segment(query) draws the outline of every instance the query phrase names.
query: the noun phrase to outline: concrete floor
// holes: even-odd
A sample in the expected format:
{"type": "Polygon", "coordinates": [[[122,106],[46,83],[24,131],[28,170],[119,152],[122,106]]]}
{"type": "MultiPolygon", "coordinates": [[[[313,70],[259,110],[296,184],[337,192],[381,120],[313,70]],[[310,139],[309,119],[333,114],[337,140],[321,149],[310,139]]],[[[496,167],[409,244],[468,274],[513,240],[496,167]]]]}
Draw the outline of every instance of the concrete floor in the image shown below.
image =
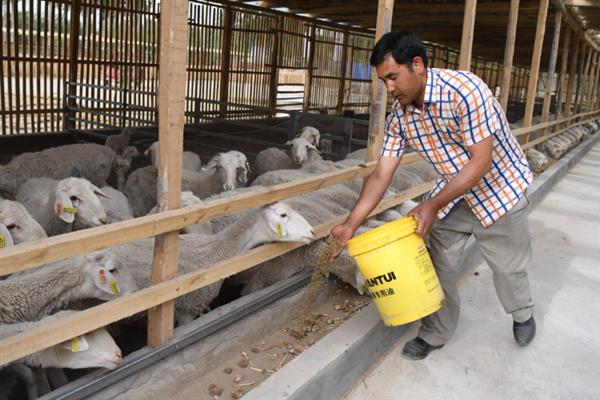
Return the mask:
{"type": "Polygon", "coordinates": [[[416,335],[416,324],[397,344],[391,351],[364,376],[346,396],[346,400],[420,399],[600,399],[600,144],[596,144],[586,156],[556,185],[550,193],[529,215],[534,251],[530,272],[538,332],[534,342],[527,348],[518,348],[512,337],[512,319],[504,313],[494,292],[490,270],[484,262],[475,269],[478,275],[471,274],[463,280],[461,289],[462,309],[458,328],[453,338],[443,349],[435,351],[424,361],[410,361],[403,358],[401,352],[405,342],[416,335]]]}

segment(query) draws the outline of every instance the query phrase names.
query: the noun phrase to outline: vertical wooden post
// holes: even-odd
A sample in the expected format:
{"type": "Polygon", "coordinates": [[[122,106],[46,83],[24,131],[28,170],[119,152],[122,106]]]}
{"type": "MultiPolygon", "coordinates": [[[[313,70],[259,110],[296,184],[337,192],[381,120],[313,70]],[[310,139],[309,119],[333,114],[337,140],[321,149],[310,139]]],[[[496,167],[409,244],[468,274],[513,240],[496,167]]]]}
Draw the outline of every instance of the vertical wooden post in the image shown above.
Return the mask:
{"type": "Polygon", "coordinates": [[[349,33],[346,29],[343,34],[344,36],[343,41],[342,52],[342,56],[340,70],[340,83],[338,93],[337,110],[337,114],[343,114],[344,95],[346,79],[347,65],[347,57],[348,49],[349,33]]]}
{"type": "Polygon", "coordinates": [[[230,5],[226,5],[224,9],[224,17],[223,38],[222,49],[221,70],[220,93],[219,98],[220,102],[219,109],[220,118],[225,118],[227,113],[227,106],[229,89],[230,73],[231,51],[232,34],[233,12],[230,5]]]}
{"type": "Polygon", "coordinates": [[[519,8],[519,0],[511,0],[510,10],[508,20],[507,33],[501,81],[500,86],[501,84],[499,99],[501,105],[506,113],[507,107],[509,95],[512,68],[512,64],[514,52],[519,8]]]}
{"type": "MultiPolygon", "coordinates": [[[[79,39],[80,25],[81,0],[73,0],[73,4],[71,8],[71,19],[69,49],[69,77],[68,94],[69,98],[67,104],[68,108],[75,107],[77,103],[74,97],[77,93],[78,65],[79,39]]],[[[64,127],[67,131],[75,129],[75,123],[74,119],[75,115],[75,111],[68,111],[65,116],[64,127]]]]}
{"type": "Polygon", "coordinates": [[[559,82],[559,86],[557,103],[556,112],[556,120],[562,115],[563,107],[563,98],[565,94],[567,74],[567,65],[569,50],[571,39],[571,28],[567,25],[565,26],[566,32],[563,44],[563,48],[561,54],[561,66],[559,82]]]}
{"type": "MultiPolygon", "coordinates": [[[[188,0],[173,0],[169,2],[163,2],[161,7],[160,22],[159,90],[158,97],[160,154],[157,184],[158,212],[180,207],[181,185],[181,176],[185,99],[188,37],[187,28],[188,0]]],[[[178,230],[156,237],[155,241],[154,256],[150,284],[153,285],[177,276],[178,250],[179,252],[178,230]]],[[[174,300],[148,310],[148,344],[153,347],[161,346],[173,336],[174,300]]]]}
{"type": "MultiPolygon", "coordinates": [[[[539,69],[545,31],[548,6],[550,0],[540,0],[540,5],[538,14],[536,32],[530,72],[527,89],[527,95],[524,119],[524,127],[531,126],[534,109],[537,89],[539,69]]],[[[529,134],[521,135],[521,143],[527,143],[529,134]]]]}
{"type": "Polygon", "coordinates": [[[579,66],[577,85],[575,99],[576,106],[575,109],[575,113],[580,113],[583,99],[582,99],[585,88],[587,72],[589,65],[592,51],[592,47],[588,45],[585,39],[582,43],[582,47],[581,62],[579,66]]]}
{"type": "Polygon", "coordinates": [[[598,77],[600,70],[600,54],[597,50],[594,55],[594,68],[592,74],[592,81],[589,87],[589,91],[588,100],[587,104],[586,109],[591,111],[594,106],[594,100],[597,93],[596,88],[598,81],[598,77]]]}
{"type": "MultiPolygon", "coordinates": [[[[387,95],[384,83],[379,80],[375,68],[372,70],[371,93],[371,101],[367,150],[366,161],[379,160],[381,148],[383,141],[387,99],[387,95]]],[[[393,12],[394,0],[378,0],[378,8],[376,28],[375,43],[386,33],[391,30],[393,12]]]]}
{"type": "Polygon", "coordinates": [[[463,28],[461,40],[459,70],[470,70],[471,64],[473,37],[476,13],[477,0],[465,0],[465,8],[463,20],[463,28]]]}
{"type": "Polygon", "coordinates": [[[581,101],[583,109],[587,109],[588,97],[589,92],[592,81],[592,71],[596,53],[593,47],[591,45],[589,48],[589,54],[585,69],[585,84],[582,90],[581,97],[581,101]]]}
{"type": "MultiPolygon", "coordinates": [[[[555,85],[555,73],[557,57],[560,39],[562,16],[562,12],[558,9],[555,13],[555,20],[553,38],[548,71],[548,80],[545,92],[542,113],[542,123],[547,122],[548,120],[549,113],[553,89],[555,85]]],[[[558,95],[558,88],[557,93],[558,95]]]]}
{"type": "Polygon", "coordinates": [[[312,92],[314,59],[315,54],[316,38],[316,22],[311,27],[311,34],[309,46],[309,51],[308,66],[307,77],[305,87],[305,94],[303,107],[303,111],[307,112],[310,105],[311,96],[312,92]]]}
{"type": "Polygon", "coordinates": [[[270,80],[269,103],[269,108],[275,109],[277,105],[278,72],[279,57],[280,37],[282,35],[283,25],[283,15],[277,15],[276,17],[277,19],[276,28],[274,32],[273,43],[273,50],[271,60],[271,71],[270,80]]]}
{"type": "Polygon", "coordinates": [[[578,31],[574,38],[573,46],[574,52],[569,67],[569,75],[568,79],[566,95],[565,104],[565,117],[571,116],[574,87],[573,87],[575,79],[577,63],[579,52],[581,33],[582,32],[578,31]]]}

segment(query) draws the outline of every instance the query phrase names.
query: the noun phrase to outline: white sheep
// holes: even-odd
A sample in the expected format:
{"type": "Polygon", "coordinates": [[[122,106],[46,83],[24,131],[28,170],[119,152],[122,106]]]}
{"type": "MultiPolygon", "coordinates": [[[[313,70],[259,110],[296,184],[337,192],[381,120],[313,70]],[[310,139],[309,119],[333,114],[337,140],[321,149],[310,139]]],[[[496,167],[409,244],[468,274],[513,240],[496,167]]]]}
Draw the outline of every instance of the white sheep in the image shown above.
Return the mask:
{"type": "Polygon", "coordinates": [[[110,148],[117,154],[122,155],[127,147],[129,146],[130,138],[131,138],[132,130],[128,127],[124,127],[119,135],[110,135],[106,138],[105,142],[105,146],[110,148]]]}
{"type": "MultiPolygon", "coordinates": [[[[101,368],[114,369],[121,363],[122,359],[121,351],[111,336],[103,327],[59,344],[50,347],[22,358],[17,362],[33,367],[47,368],[51,367],[76,369],[89,368],[101,368]]],[[[46,317],[39,321],[30,321],[11,324],[0,324],[0,341],[12,336],[29,331],[37,326],[57,320],[76,313],[76,311],[65,310],[46,317]]]]}
{"type": "Polygon", "coordinates": [[[291,158],[296,165],[300,166],[305,164],[323,160],[321,156],[319,151],[315,145],[311,143],[307,140],[301,137],[297,137],[285,143],[291,146],[290,152],[291,158]]]}
{"type": "Polygon", "coordinates": [[[254,163],[254,170],[255,176],[260,176],[269,171],[285,169],[292,169],[296,167],[296,165],[285,151],[275,147],[271,147],[261,151],[256,155],[254,163]]]}
{"type": "Polygon", "coordinates": [[[106,196],[99,196],[98,198],[106,214],[108,223],[111,223],[125,220],[133,218],[133,214],[127,198],[123,193],[109,186],[105,186],[99,189],[106,196]]]}
{"type": "Polygon", "coordinates": [[[9,247],[14,246],[14,242],[11,233],[7,227],[2,223],[0,221],[0,251],[1,249],[9,247]]]}
{"type": "MultiPolygon", "coordinates": [[[[224,153],[219,153],[203,167],[203,171],[197,172],[182,169],[182,191],[190,191],[196,196],[202,199],[225,190],[230,190],[246,184],[249,168],[246,157],[242,153],[235,151],[224,153]]],[[[146,215],[156,204],[157,188],[157,170],[152,166],[147,166],[136,170],[128,177],[124,192],[128,199],[135,217],[146,215]]]]}
{"type": "Polygon", "coordinates": [[[76,221],[78,227],[86,227],[99,226],[107,223],[107,217],[98,196],[108,197],[100,189],[85,179],[81,178],[68,178],[58,181],[48,178],[34,178],[25,182],[18,191],[16,199],[23,204],[36,221],[42,226],[48,236],[52,236],[63,233],[70,232],[74,229],[76,221]]]}
{"type": "MultiPolygon", "coordinates": [[[[187,273],[204,269],[216,263],[243,253],[261,244],[274,241],[296,241],[308,244],[315,236],[310,225],[301,215],[284,203],[276,203],[249,211],[227,229],[210,237],[194,235],[180,235],[179,249],[179,273],[187,273]]],[[[145,239],[139,241],[115,247],[110,249],[121,257],[131,270],[139,287],[147,287],[149,283],[153,256],[154,239],[145,239]]],[[[210,303],[218,294],[223,281],[219,281],[176,299],[177,317],[179,321],[187,321],[191,318],[209,309],[210,303]]]]}
{"type": "Polygon", "coordinates": [[[48,236],[39,223],[33,218],[22,204],[16,201],[6,200],[0,200],[0,224],[4,225],[10,234],[14,243],[17,244],[45,238],[48,236]]]}
{"type": "MultiPolygon", "coordinates": [[[[200,157],[196,153],[189,151],[183,151],[182,156],[182,169],[186,170],[195,171],[200,171],[202,164],[200,157]]],[[[144,154],[150,157],[153,166],[157,169],[159,168],[159,142],[155,141],[145,152],[144,154]]]]}
{"type": "Polygon", "coordinates": [[[421,160],[416,162],[408,164],[401,164],[397,167],[413,173],[420,177],[424,183],[439,178],[433,166],[428,162],[424,160],[421,160]]]}
{"type": "Polygon", "coordinates": [[[0,196],[9,199],[13,199],[21,186],[30,178],[46,177],[58,180],[73,176],[75,174],[88,180],[97,186],[104,186],[112,171],[118,172],[129,168],[129,163],[109,148],[103,145],[88,143],[66,145],[48,149],[42,151],[22,154],[16,157],[9,163],[0,167],[0,196]]]}
{"type": "Polygon", "coordinates": [[[304,139],[309,143],[313,145],[318,148],[320,143],[320,133],[318,129],[314,127],[310,126],[304,126],[300,131],[296,137],[302,138],[304,139]]]}
{"type": "Polygon", "coordinates": [[[533,148],[529,148],[525,153],[528,163],[530,167],[533,171],[538,173],[543,171],[547,168],[548,164],[548,160],[545,154],[533,148]]]}
{"type": "Polygon", "coordinates": [[[0,324],[10,324],[37,320],[64,308],[69,303],[84,299],[96,299],[108,301],[120,296],[128,295],[137,289],[133,276],[120,260],[111,253],[106,251],[98,251],[43,267],[31,272],[27,271],[20,274],[14,274],[8,279],[0,282],[0,324]]]}

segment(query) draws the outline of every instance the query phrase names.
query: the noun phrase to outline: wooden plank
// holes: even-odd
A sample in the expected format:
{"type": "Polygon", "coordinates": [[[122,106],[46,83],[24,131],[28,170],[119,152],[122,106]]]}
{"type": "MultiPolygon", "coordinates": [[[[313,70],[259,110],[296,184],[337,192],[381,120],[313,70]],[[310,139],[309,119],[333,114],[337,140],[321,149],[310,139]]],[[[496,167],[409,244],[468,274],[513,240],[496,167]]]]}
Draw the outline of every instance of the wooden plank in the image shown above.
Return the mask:
{"type": "Polygon", "coordinates": [[[561,54],[561,66],[559,82],[559,89],[557,98],[556,115],[556,120],[562,115],[563,107],[563,99],[565,95],[566,84],[567,78],[567,64],[568,60],[569,48],[571,40],[571,33],[572,31],[569,26],[565,27],[566,32],[563,43],[563,48],[561,54]]]}
{"type": "Polygon", "coordinates": [[[308,71],[305,84],[305,94],[303,108],[303,112],[308,112],[311,102],[312,93],[314,82],[313,83],[314,65],[315,54],[316,38],[316,32],[317,26],[315,21],[311,26],[311,32],[309,46],[309,53],[307,63],[308,71]]]}
{"type": "Polygon", "coordinates": [[[337,114],[341,115],[343,113],[344,97],[345,87],[346,83],[347,67],[347,63],[349,47],[348,45],[350,33],[346,29],[343,34],[342,55],[340,66],[340,78],[338,94],[337,105],[337,114]]]}
{"type": "Polygon", "coordinates": [[[501,105],[505,112],[507,111],[507,106],[509,97],[513,58],[514,54],[516,35],[519,7],[519,0],[511,0],[510,8],[507,27],[506,41],[502,71],[501,86],[499,100],[501,105]]]}
{"type": "MultiPolygon", "coordinates": [[[[365,164],[272,186],[258,188],[254,191],[181,209],[167,211],[157,214],[51,237],[43,240],[6,248],[0,254],[0,276],[56,261],[108,247],[141,239],[180,229],[186,226],[198,223],[213,217],[271,203],[290,197],[369,175],[374,170],[376,163],[371,162],[365,164]]],[[[402,164],[413,163],[421,159],[415,152],[403,156],[402,164]]]]}
{"type": "MultiPolygon", "coordinates": [[[[369,114],[369,118],[368,141],[366,155],[366,161],[373,161],[379,159],[384,136],[384,125],[387,103],[387,94],[384,83],[379,80],[375,67],[373,67],[371,77],[371,104],[369,114]]],[[[374,44],[386,33],[391,31],[394,4],[394,0],[378,0],[378,5],[376,29],[374,44]]]]}
{"type": "Polygon", "coordinates": [[[593,79],[589,89],[590,90],[589,95],[588,103],[586,109],[589,110],[593,108],[595,103],[595,98],[597,95],[597,90],[598,80],[600,72],[600,52],[596,51],[595,54],[595,69],[593,73],[593,79]]]}
{"type": "MultiPolygon", "coordinates": [[[[174,0],[161,6],[159,77],[162,88],[158,94],[159,130],[159,163],[157,183],[157,206],[159,212],[180,208],[181,190],[181,178],[186,81],[188,30],[187,20],[188,10],[188,0],[174,0]]],[[[150,285],[154,285],[173,278],[177,275],[178,256],[179,250],[178,229],[160,236],[156,237],[150,285]]],[[[160,346],[172,337],[174,326],[174,302],[169,302],[148,311],[148,344],[152,347],[160,346]]]]}
{"type": "Polygon", "coordinates": [[[227,111],[227,107],[226,102],[228,101],[229,93],[230,72],[231,56],[231,49],[232,31],[231,27],[232,23],[232,9],[229,5],[224,8],[224,23],[222,49],[221,70],[220,93],[219,98],[221,102],[219,106],[220,110],[220,117],[225,118],[227,111]]]}
{"type": "Polygon", "coordinates": [[[533,140],[522,146],[523,150],[533,147],[551,138],[567,131],[574,127],[579,126],[586,123],[591,120],[596,119],[600,111],[595,111],[587,114],[595,114],[596,116],[579,122],[567,127],[551,133],[545,135],[537,139],[533,140]]]}
{"type": "MultiPolygon", "coordinates": [[[[263,245],[244,254],[216,264],[209,268],[189,273],[136,292],[124,298],[120,298],[77,313],[53,322],[44,324],[25,333],[0,341],[0,366],[35,352],[49,347],[134,314],[156,306],[250,268],[253,266],[303,246],[300,242],[281,242],[263,245]]],[[[389,208],[420,195],[432,189],[434,182],[428,182],[405,191],[391,198],[384,199],[370,215],[375,215],[389,208]]],[[[315,228],[315,238],[321,238],[327,235],[334,226],[342,222],[347,218],[347,213],[315,228]]]]}
{"type": "Polygon", "coordinates": [[[470,70],[473,42],[476,13],[477,0],[466,0],[463,19],[463,27],[461,39],[460,55],[459,70],[470,70]]]}
{"type": "MultiPolygon", "coordinates": [[[[530,126],[532,121],[536,95],[537,91],[538,77],[542,50],[546,24],[546,20],[548,8],[549,0],[540,0],[540,6],[538,15],[537,26],[529,78],[527,89],[526,105],[524,119],[524,127],[530,126]]],[[[528,135],[523,135],[521,143],[526,143],[528,139],[528,135]]]]}
{"type": "Polygon", "coordinates": [[[583,62],[580,66],[578,84],[577,83],[576,100],[577,108],[576,112],[582,111],[582,104],[584,101],[585,89],[587,85],[587,81],[593,48],[584,43],[585,54],[581,58],[583,62]]]}
{"type": "Polygon", "coordinates": [[[278,83],[278,68],[280,56],[279,57],[280,43],[280,36],[282,35],[283,25],[283,16],[276,16],[276,29],[272,32],[273,36],[273,47],[271,63],[270,80],[269,103],[269,108],[277,108],[278,83]]]}
{"type": "Polygon", "coordinates": [[[565,116],[570,116],[572,111],[573,96],[576,71],[580,45],[581,33],[577,32],[573,39],[572,47],[574,51],[573,55],[570,60],[569,69],[569,74],[565,102],[565,116]]]}
{"type": "MultiPolygon", "coordinates": [[[[541,122],[543,123],[548,121],[549,112],[550,108],[552,93],[556,80],[555,73],[557,57],[559,45],[562,19],[562,12],[558,9],[555,13],[554,29],[552,45],[548,69],[548,80],[545,90],[541,122]]],[[[558,87],[556,92],[558,95],[558,87]]]]}

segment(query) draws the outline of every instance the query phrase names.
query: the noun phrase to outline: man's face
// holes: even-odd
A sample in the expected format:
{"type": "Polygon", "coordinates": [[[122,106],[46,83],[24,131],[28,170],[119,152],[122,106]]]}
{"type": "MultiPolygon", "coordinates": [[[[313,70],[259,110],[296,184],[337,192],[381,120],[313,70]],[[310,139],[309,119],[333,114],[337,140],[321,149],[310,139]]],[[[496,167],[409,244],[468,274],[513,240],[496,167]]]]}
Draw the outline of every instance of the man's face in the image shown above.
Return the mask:
{"type": "Polygon", "coordinates": [[[399,102],[401,106],[406,106],[414,102],[418,105],[422,105],[426,80],[426,72],[422,61],[420,57],[415,57],[412,64],[412,71],[405,65],[397,63],[391,55],[388,55],[380,65],[376,66],[376,70],[379,77],[384,83],[389,94],[393,96],[399,102]]]}

